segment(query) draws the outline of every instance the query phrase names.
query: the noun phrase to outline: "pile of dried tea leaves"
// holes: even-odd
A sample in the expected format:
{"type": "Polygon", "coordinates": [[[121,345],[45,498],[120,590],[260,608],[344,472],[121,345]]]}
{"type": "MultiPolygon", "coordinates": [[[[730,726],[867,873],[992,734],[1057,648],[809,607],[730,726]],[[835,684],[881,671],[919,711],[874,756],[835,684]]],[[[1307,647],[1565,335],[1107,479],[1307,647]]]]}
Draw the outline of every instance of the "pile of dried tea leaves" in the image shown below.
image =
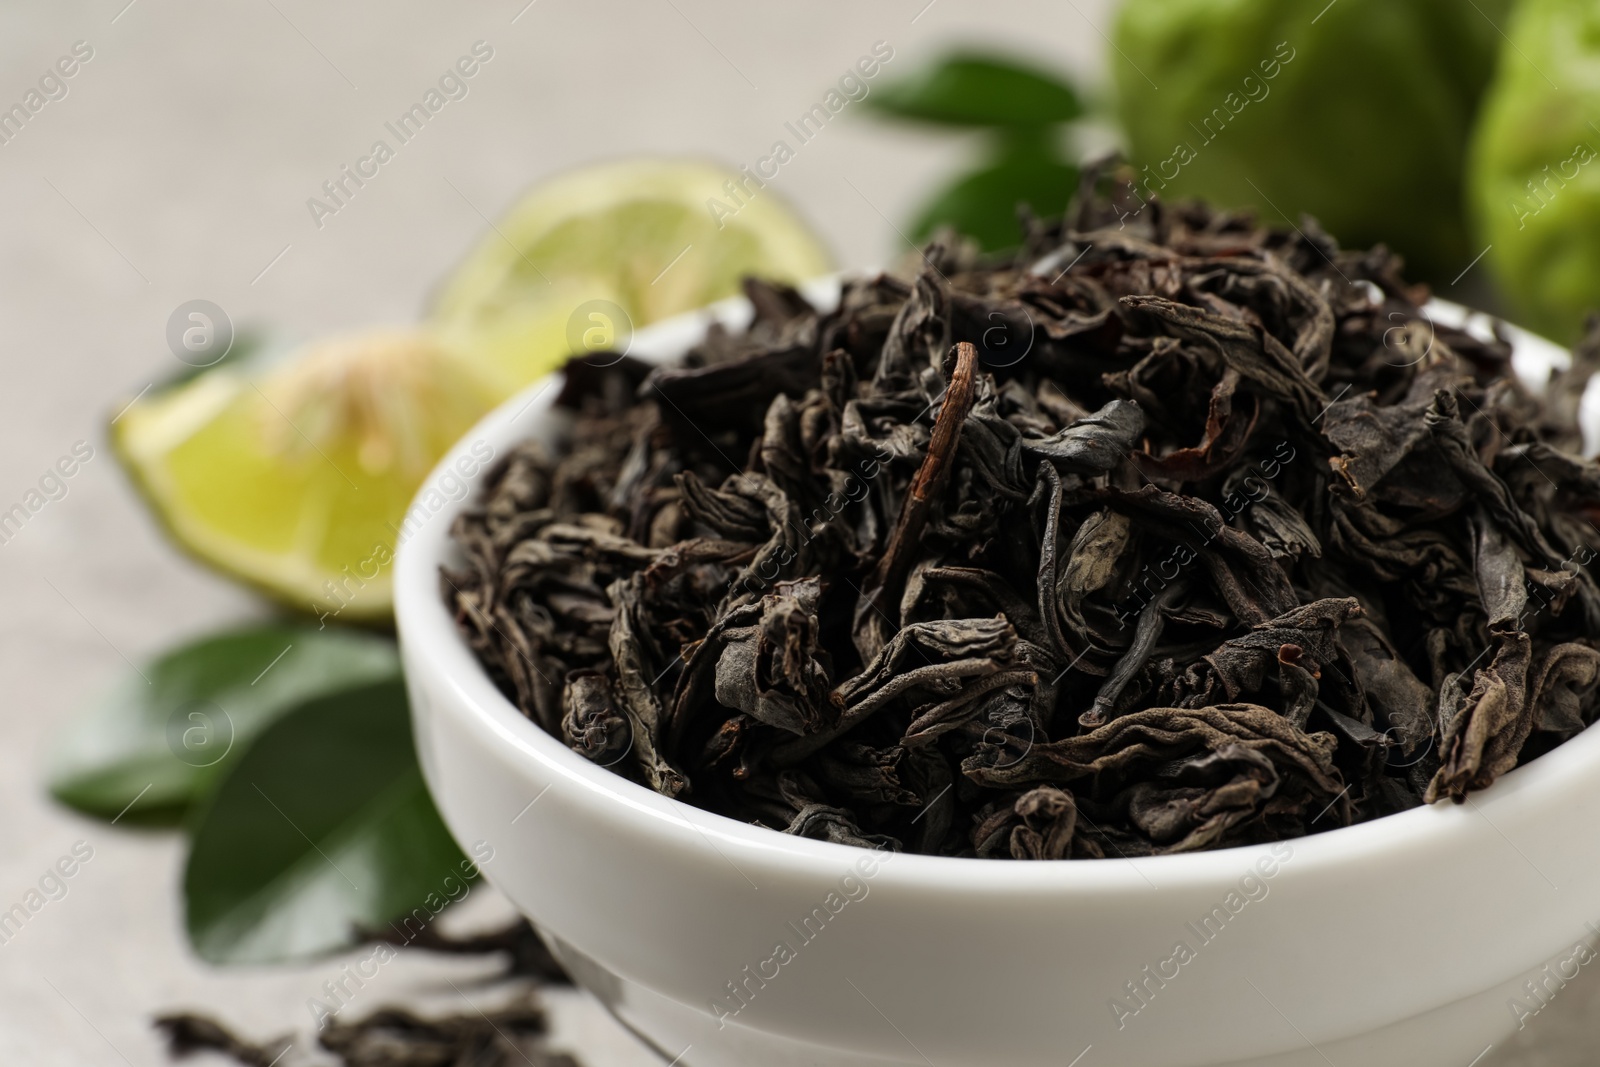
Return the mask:
{"type": "Polygon", "coordinates": [[[1600,467],[1577,457],[1576,397],[1600,350],[1588,344],[1540,399],[1511,376],[1509,344],[1432,323],[1387,250],[1344,251],[1311,223],[1279,230],[1198,205],[1132,204],[1102,171],[1060,223],[1029,221],[1026,245],[1005,261],[980,260],[952,240],[927,248],[914,281],[886,275],[847,282],[838,309],[821,313],[790,289],[750,282],[755,321],[744,333],[715,330],[677,366],[655,367],[613,354],[569,364],[558,403],[574,415],[561,455],[528,443],[505,456],[453,531],[464,561],[441,585],[471,648],[529,718],[588,758],[671,797],[794,835],[941,855],[1028,858],[1134,856],[1214,848],[1300,835],[1466,794],[1581,730],[1597,713],[1600,595],[1588,566],[1600,547],[1600,467]]]}

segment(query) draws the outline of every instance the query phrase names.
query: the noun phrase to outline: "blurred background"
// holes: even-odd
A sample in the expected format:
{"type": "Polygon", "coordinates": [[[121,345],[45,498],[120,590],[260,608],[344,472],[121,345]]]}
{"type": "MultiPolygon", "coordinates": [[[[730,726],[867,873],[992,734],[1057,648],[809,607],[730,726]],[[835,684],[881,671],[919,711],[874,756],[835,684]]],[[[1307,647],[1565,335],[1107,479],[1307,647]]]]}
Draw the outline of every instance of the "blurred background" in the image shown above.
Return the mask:
{"type": "MultiPolygon", "coordinates": [[[[666,155],[753,166],[781,138],[799,147],[770,183],[837,267],[891,263],[942,221],[955,221],[1003,248],[1012,216],[986,209],[1017,190],[1043,190],[1040,210],[1061,210],[1076,163],[1115,145],[1127,148],[1144,190],[1216,196],[1286,225],[1310,209],[1347,244],[1392,241],[1440,295],[1513,315],[1566,344],[1578,337],[1600,238],[1600,168],[1588,167],[1600,139],[1585,98],[1600,82],[1571,6],[1530,0],[1524,13],[1503,0],[1134,3],[1120,16],[1115,0],[910,0],[749,5],[716,0],[512,0],[446,5],[397,0],[319,5],[300,0],[56,0],[0,7],[0,107],[22,106],[23,120],[0,113],[0,192],[8,206],[0,265],[0,511],[21,504],[26,522],[0,530],[4,742],[0,753],[0,910],[24,901],[63,855],[93,856],[0,947],[0,1062],[39,1065],[168,1063],[149,1018],[174,1006],[208,1010],[259,1036],[309,1029],[308,1000],[364,950],[299,962],[218,967],[199,960],[184,924],[186,836],[110,806],[94,820],[51,798],[52,750],[79,710],[174,646],[271,614],[261,599],[176,550],[115,459],[107,422],[151,403],[200,360],[179,359],[168,332],[176,309],[208,300],[243,336],[254,327],[291,345],[358,328],[417,323],[455,266],[496,241],[493,226],[528,187],[574,167],[630,156],[666,155]],[[324,192],[377,138],[480,41],[491,52],[455,97],[342,203],[324,192]],[[891,51],[862,107],[853,103],[801,146],[786,131],[880,43],[891,51]],[[955,51],[1003,57],[1017,69],[939,64],[955,51]]],[[[1485,1065],[1586,1065],[1600,1026],[1600,984],[1587,973],[1485,1065]]],[[[462,1011],[494,965],[403,953],[361,1000],[361,1011],[391,1000],[462,1011]]],[[[553,992],[554,1044],[595,1067],[647,1064],[651,1055],[579,994],[553,992]]],[[[470,928],[510,917],[486,885],[446,922],[470,928]]]]}

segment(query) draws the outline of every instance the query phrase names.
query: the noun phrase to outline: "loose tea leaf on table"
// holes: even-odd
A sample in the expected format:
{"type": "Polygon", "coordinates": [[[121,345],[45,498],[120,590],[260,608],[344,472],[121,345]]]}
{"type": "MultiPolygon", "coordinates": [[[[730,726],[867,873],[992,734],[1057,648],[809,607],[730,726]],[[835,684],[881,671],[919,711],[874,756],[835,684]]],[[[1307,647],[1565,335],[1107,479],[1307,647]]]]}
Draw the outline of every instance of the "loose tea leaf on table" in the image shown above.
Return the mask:
{"type": "MultiPolygon", "coordinates": [[[[520,918],[501,928],[460,936],[447,935],[430,923],[408,937],[392,927],[358,931],[363,940],[463,958],[505,954],[507,969],[474,984],[501,987],[512,982],[513,995],[506,1007],[486,1014],[475,1007],[458,1014],[425,1019],[402,1007],[388,1006],[349,1022],[326,1017],[318,1030],[318,1045],[336,1054],[346,1067],[486,1067],[524,1063],[537,1067],[582,1067],[577,1059],[543,1048],[549,1021],[531,981],[541,986],[570,985],[570,979],[525,919],[520,918]]],[[[245,1040],[215,1018],[194,1012],[176,1011],[157,1015],[152,1023],[165,1038],[170,1056],[178,1060],[206,1050],[219,1053],[246,1067],[294,1067],[305,1061],[304,1048],[298,1058],[286,1058],[299,1039],[293,1033],[260,1043],[245,1040]]]]}
{"type": "Polygon", "coordinates": [[[1345,251],[1312,223],[1283,231],[1198,205],[1132,204],[1104,169],[1088,175],[1076,205],[1060,222],[1029,221],[1025,246],[1011,258],[981,259],[966,247],[930,245],[914,279],[883,275],[846,281],[838,309],[820,312],[787,287],[747,282],[756,317],[743,333],[716,328],[676,366],[655,368],[614,354],[569,364],[559,404],[573,416],[559,452],[524,443],[491,471],[483,498],[454,525],[461,561],[441,585],[471,646],[506,694],[538,724],[599,765],[707,810],[801,836],[942,855],[1071,858],[1180,852],[1291,837],[1468,794],[1586,727],[1600,706],[1600,594],[1589,566],[1600,547],[1600,468],[1576,455],[1579,373],[1556,374],[1542,399],[1512,377],[1508,342],[1435,323],[1387,250],[1345,251]]]}
{"type": "MultiPolygon", "coordinates": [[[[577,1059],[541,1047],[549,1029],[546,1013],[531,993],[488,1013],[476,1010],[453,1015],[426,1018],[401,1007],[383,1007],[353,1022],[331,1022],[318,1032],[317,1043],[349,1067],[510,1067],[515,1063],[538,1067],[582,1067],[577,1059]]],[[[153,1023],[166,1038],[171,1056],[180,1059],[206,1050],[220,1053],[247,1067],[288,1067],[307,1062],[303,1050],[298,1059],[284,1059],[295,1043],[291,1037],[257,1045],[235,1035],[228,1027],[202,1014],[178,1012],[158,1016],[153,1023]]]]}
{"type": "Polygon", "coordinates": [[[364,942],[379,942],[438,954],[456,956],[480,956],[504,953],[506,966],[500,977],[533,979],[547,985],[571,985],[571,978],[542,941],[528,920],[519,918],[502,927],[476,934],[453,936],[439,931],[436,920],[418,928],[408,925],[404,930],[392,924],[372,929],[357,930],[357,937],[364,942]]]}

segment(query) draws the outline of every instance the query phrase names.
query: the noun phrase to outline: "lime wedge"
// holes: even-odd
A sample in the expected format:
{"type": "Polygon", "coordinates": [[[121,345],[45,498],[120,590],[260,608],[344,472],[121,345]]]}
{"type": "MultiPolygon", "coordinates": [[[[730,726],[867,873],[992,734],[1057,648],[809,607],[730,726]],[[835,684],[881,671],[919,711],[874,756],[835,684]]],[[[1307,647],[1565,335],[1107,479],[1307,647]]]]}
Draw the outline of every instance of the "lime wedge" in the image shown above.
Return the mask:
{"type": "MultiPolygon", "coordinates": [[[[177,543],[202,560],[297,609],[346,622],[381,621],[390,616],[392,553],[402,530],[411,531],[406,510],[434,462],[492,406],[577,351],[625,348],[633,327],[734,294],[746,273],[795,282],[826,272],[830,264],[813,237],[772,192],[747,181],[735,196],[737,174],[692,161],[630,161],[572,172],[535,187],[499,223],[442,288],[434,319],[423,328],[369,331],[313,344],[270,366],[238,355],[132,403],[111,425],[114,449],[177,543]]],[[[435,488],[452,500],[464,495],[476,469],[435,488]]]]}
{"type": "Polygon", "coordinates": [[[625,346],[631,329],[738,293],[741,277],[750,274],[787,282],[800,282],[831,270],[829,258],[809,231],[774,190],[736,172],[690,160],[631,160],[579,169],[538,185],[521,199],[466,258],[440,290],[434,310],[435,321],[470,348],[481,371],[505,395],[527,383],[573,352],[625,346]]]}
{"type": "Polygon", "coordinates": [[[375,330],[310,344],[271,367],[233,361],[148,396],[128,408],[111,427],[114,449],[176,541],[202,560],[299,610],[356,622],[386,618],[390,611],[393,548],[412,495],[437,458],[480,417],[493,398],[466,360],[429,331],[375,330]]]}

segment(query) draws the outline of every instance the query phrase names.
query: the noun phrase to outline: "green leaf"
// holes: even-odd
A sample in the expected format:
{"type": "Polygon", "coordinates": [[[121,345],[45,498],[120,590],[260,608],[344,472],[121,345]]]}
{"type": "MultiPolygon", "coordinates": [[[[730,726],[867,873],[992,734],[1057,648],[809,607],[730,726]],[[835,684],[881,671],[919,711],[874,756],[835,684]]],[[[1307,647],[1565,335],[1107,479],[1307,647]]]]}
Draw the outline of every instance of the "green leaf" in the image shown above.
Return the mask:
{"type": "Polygon", "coordinates": [[[1057,158],[1043,143],[1013,139],[989,165],[960,178],[934,196],[922,210],[913,226],[913,237],[920,242],[944,224],[976,240],[984,251],[996,251],[1016,247],[1023,237],[1017,218],[1017,206],[1025,204],[1041,217],[1062,214],[1079,181],[1079,169],[1057,158]]]}
{"type": "Polygon", "coordinates": [[[390,680],[319,697],[284,716],[263,733],[224,778],[196,824],[185,877],[187,930],[196,952],[211,963],[276,962],[324,954],[351,945],[355,927],[378,928],[421,906],[435,911],[463,892],[471,865],[462,856],[432,804],[417,763],[403,684],[390,680]]]}
{"type": "Polygon", "coordinates": [[[84,813],[111,820],[126,810],[125,822],[176,824],[266,725],[312,696],[364,682],[399,676],[399,664],[393,640],[375,635],[271,622],[223,633],[172,650],[123,678],[108,695],[78,714],[56,738],[47,771],[50,791],[58,800],[84,813]]]}
{"type": "Polygon", "coordinates": [[[1048,73],[1001,57],[972,53],[956,53],[901,80],[882,85],[866,98],[867,104],[884,113],[917,120],[959,126],[998,127],[1038,127],[1073,121],[1084,113],[1072,86],[1048,73]]]}

